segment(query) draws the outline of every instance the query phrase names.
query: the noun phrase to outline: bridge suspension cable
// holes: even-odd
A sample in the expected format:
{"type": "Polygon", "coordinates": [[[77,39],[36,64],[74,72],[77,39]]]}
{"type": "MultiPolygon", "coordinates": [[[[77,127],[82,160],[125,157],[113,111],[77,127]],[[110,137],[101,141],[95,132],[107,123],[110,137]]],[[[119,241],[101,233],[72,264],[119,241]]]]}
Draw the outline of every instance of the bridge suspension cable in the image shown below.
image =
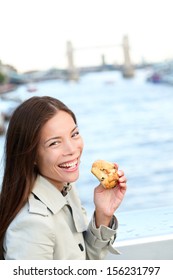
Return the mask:
{"type": "Polygon", "coordinates": [[[122,47],[122,44],[115,44],[117,45],[113,44],[115,45],[99,45],[91,46],[79,47],[75,48],[74,46],[73,50],[76,51],[80,51],[94,49],[102,49],[109,48],[122,47]]]}

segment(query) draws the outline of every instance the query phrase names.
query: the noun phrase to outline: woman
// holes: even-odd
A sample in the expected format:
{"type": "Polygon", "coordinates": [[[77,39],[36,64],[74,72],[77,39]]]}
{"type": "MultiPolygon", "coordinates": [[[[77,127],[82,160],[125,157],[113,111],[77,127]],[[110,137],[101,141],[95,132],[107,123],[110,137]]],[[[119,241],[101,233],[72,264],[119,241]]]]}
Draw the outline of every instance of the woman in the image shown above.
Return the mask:
{"type": "Polygon", "coordinates": [[[119,185],[116,189],[106,190],[100,185],[94,189],[94,196],[95,210],[92,219],[88,225],[85,211],[82,206],[78,197],[73,183],[78,179],[80,160],[83,148],[83,142],[79,132],[75,115],[67,106],[55,98],[44,96],[42,97],[33,97],[27,100],[16,109],[10,121],[6,138],[6,143],[5,166],[0,199],[0,230],[1,254],[4,259],[41,259],[103,259],[108,251],[118,253],[112,246],[116,236],[117,221],[113,214],[120,204],[124,196],[126,189],[126,180],[123,171],[119,171],[119,185]]]}

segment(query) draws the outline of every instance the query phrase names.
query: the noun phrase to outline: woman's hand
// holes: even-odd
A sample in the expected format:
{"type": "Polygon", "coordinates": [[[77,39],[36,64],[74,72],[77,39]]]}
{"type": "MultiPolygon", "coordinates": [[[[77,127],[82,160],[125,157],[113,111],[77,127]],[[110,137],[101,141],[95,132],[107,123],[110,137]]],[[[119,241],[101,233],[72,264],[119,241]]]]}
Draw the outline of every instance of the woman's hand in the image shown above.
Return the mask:
{"type": "MultiPolygon", "coordinates": [[[[96,226],[98,227],[102,224],[103,225],[108,226],[113,215],[116,209],[118,208],[122,201],[124,197],[126,190],[127,186],[126,185],[126,181],[127,181],[123,171],[122,170],[118,170],[119,180],[118,185],[114,188],[109,189],[105,189],[101,184],[97,187],[95,188],[94,193],[95,213],[96,226]]],[[[118,165],[116,164],[115,164],[117,169],[118,169],[118,165]]]]}

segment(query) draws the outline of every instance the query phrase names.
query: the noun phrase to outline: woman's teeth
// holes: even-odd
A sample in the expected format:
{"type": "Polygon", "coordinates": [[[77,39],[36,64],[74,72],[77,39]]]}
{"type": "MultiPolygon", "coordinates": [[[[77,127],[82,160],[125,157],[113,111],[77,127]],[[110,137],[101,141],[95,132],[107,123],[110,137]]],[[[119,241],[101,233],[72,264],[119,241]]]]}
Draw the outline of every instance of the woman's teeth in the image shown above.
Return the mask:
{"type": "Polygon", "coordinates": [[[60,164],[59,167],[62,168],[71,168],[76,166],[77,164],[77,160],[76,160],[73,162],[60,164]]]}

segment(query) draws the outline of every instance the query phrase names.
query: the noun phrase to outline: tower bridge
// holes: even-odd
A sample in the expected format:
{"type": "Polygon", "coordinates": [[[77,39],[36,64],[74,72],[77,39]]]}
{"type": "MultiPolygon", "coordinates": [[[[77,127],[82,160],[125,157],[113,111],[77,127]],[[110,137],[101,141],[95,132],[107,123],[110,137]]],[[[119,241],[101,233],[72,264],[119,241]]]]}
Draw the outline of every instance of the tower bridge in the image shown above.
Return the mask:
{"type": "Polygon", "coordinates": [[[74,48],[71,41],[68,41],[66,45],[67,63],[67,70],[68,80],[77,80],[79,79],[79,75],[78,70],[76,66],[74,61],[75,53],[82,51],[98,49],[111,48],[115,48],[119,47],[122,48],[124,59],[122,70],[123,77],[126,78],[130,78],[134,76],[134,69],[131,60],[129,50],[129,43],[128,36],[124,36],[121,44],[101,45],[90,46],[82,47],[78,47],[74,48]]]}

